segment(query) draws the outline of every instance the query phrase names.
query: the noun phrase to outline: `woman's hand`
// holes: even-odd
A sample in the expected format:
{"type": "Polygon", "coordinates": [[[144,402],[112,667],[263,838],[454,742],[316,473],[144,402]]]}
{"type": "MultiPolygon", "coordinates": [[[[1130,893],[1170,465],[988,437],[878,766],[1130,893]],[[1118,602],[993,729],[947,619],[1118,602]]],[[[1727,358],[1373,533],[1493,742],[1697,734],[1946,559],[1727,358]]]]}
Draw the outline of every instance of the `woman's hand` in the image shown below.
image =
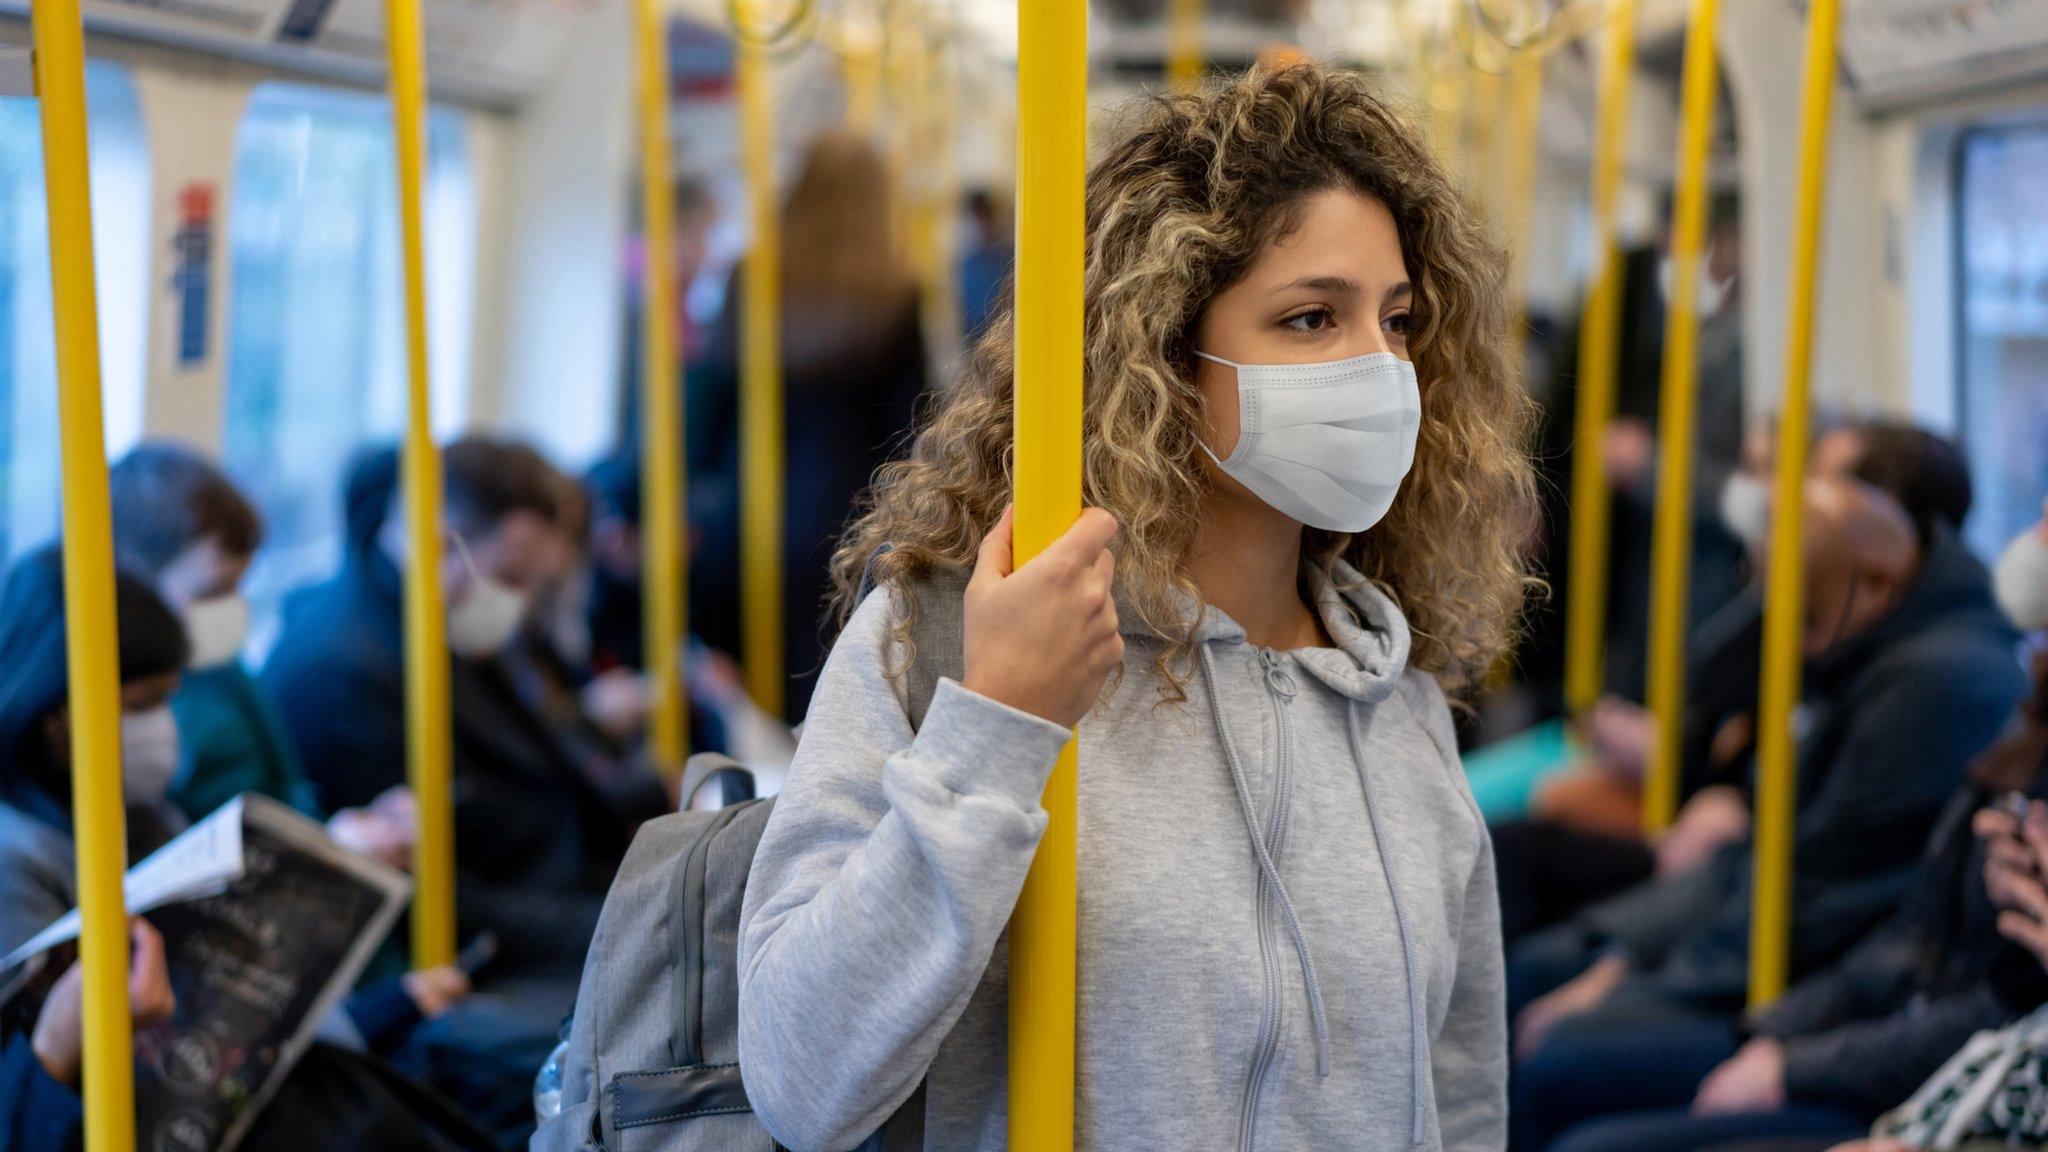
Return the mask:
{"type": "Polygon", "coordinates": [[[1555,1026],[1564,1020],[1597,1007],[1626,979],[1629,969],[1627,961],[1618,956],[1603,956],[1583,973],[1553,991],[1530,1002],[1516,1020],[1515,1057],[1527,1060],[1541,1047],[1555,1026]]]}
{"type": "Polygon", "coordinates": [[[1007,509],[982,542],[976,566],[964,597],[964,686],[985,697],[1067,727],[1074,727],[1095,703],[1110,672],[1121,664],[1124,648],[1112,595],[1114,557],[1107,547],[1118,531],[1114,518],[1100,509],[1086,509],[1072,526],[1040,554],[1013,571],[1013,509],[1007,509]]]}
{"type": "MultiPolygon", "coordinates": [[[[31,1039],[32,1050],[50,1077],[61,1084],[76,1085],[83,1057],[83,963],[74,963],[53,987],[40,1012],[31,1039]]],[[[175,1009],[175,997],[169,979],[163,942],[159,934],[144,920],[139,917],[130,920],[131,953],[128,990],[132,1026],[139,1031],[170,1018],[175,1009]]]]}
{"type": "Polygon", "coordinates": [[[2048,813],[2048,808],[2037,801],[2030,803],[2024,821],[1998,809],[1986,808],[1974,814],[1973,830],[1986,841],[1985,881],[1988,893],[2001,911],[1996,925],[2001,934],[2030,951],[2044,966],[2048,966],[2048,878],[2048,813]]]}
{"type": "Polygon", "coordinates": [[[1778,1040],[1767,1037],[1759,1037],[1749,1041],[1733,1056],[1718,1066],[1702,1083],[1691,1110],[1697,1116],[1767,1113],[1781,1111],[1786,1103],[1784,1050],[1778,1040]]]}

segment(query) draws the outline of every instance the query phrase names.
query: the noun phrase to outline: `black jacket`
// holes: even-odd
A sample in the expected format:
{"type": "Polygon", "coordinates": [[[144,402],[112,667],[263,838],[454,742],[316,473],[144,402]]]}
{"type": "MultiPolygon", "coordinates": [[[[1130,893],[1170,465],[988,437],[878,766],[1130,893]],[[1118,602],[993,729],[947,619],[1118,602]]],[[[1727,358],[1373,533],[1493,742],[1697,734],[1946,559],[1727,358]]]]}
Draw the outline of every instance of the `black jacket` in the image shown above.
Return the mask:
{"type": "Polygon", "coordinates": [[[1798,983],[1751,1022],[1754,1033],[1778,1038],[1785,1048],[1787,1093],[1796,1101],[1849,1108],[1873,1117],[1907,1098],[1978,1030],[2003,1026],[2014,1014],[1993,988],[1990,975],[2008,946],[1996,930],[1997,913],[1984,884],[1982,844],[1971,834],[1970,819],[1990,796],[1973,784],[1954,797],[1932,841],[1922,879],[1896,914],[1836,963],[1798,983]]]}
{"type": "MultiPolygon", "coordinates": [[[[1939,813],[1961,784],[1966,763],[1997,736],[2004,718],[2027,688],[2014,654],[2017,637],[1993,601],[1986,569],[1945,531],[1932,540],[1918,576],[1897,609],[1871,629],[1808,664],[1804,683],[1795,828],[1791,968],[1795,980],[1839,958],[1893,909],[1910,888],[1939,813]]],[[[1743,1002],[1747,975],[1751,899],[1749,842],[1743,841],[1707,864],[1710,898],[1701,902],[1698,879],[1670,898],[1691,900],[1694,912],[1676,933],[1657,888],[1591,909],[1586,922],[1595,936],[1622,950],[1658,990],[1683,1000],[1733,1011],[1743,1002]]]]}
{"type": "MultiPolygon", "coordinates": [[[[502,962],[580,962],[634,821],[658,813],[649,796],[626,808],[590,779],[544,720],[521,699],[498,660],[451,659],[458,917],[464,937],[488,929],[498,937],[502,962]]],[[[274,697],[320,803],[329,810],[362,805],[406,779],[402,602],[399,572],[375,547],[357,547],[334,578],[289,602],[284,630],[261,676],[274,697]]]]}

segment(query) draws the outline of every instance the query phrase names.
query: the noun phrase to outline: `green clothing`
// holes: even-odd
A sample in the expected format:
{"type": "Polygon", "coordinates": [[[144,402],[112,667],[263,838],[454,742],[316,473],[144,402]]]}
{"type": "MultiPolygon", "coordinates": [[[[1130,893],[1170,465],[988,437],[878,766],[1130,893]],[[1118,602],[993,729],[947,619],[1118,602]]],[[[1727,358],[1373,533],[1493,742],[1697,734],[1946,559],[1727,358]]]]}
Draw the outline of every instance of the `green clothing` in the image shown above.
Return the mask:
{"type": "Polygon", "coordinates": [[[187,671],[172,705],[179,726],[181,762],[169,792],[169,799],[191,819],[198,821],[238,794],[255,792],[280,801],[317,820],[325,820],[273,703],[238,659],[212,667],[187,671]]]}

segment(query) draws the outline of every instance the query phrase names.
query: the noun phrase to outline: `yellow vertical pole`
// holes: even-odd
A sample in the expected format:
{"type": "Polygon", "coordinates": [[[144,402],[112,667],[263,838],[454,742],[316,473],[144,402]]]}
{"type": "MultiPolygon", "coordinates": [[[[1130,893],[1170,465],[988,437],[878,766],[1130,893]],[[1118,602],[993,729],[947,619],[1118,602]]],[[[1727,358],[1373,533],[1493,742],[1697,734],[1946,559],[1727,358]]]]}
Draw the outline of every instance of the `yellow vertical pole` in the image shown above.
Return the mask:
{"type": "Polygon", "coordinates": [[[1542,56],[1533,52],[1519,52],[1512,59],[1508,84],[1508,122],[1504,146],[1508,151],[1505,197],[1512,204],[1511,251],[1514,260],[1512,293],[1518,340],[1526,325],[1526,285],[1541,161],[1540,135],[1543,69],[1542,56]]]}
{"type": "Polygon", "coordinates": [[[432,430],[424,273],[422,184],[425,155],[425,77],[420,0],[387,0],[387,42],[397,157],[409,385],[403,471],[409,540],[404,586],[408,769],[420,824],[414,855],[415,894],[411,912],[413,961],[416,968],[452,964],[456,949],[450,674],[440,573],[443,553],[441,468],[432,430]]]}
{"type": "Polygon", "coordinates": [[[846,124],[855,132],[872,139],[879,128],[881,112],[882,65],[880,40],[874,28],[865,22],[849,24],[841,33],[842,81],[844,89],[846,124]]]}
{"type": "Polygon", "coordinates": [[[1505,181],[1502,139],[1503,104],[1507,89],[1501,72],[1474,62],[1469,67],[1471,86],[1466,135],[1470,155],[1472,194],[1484,217],[1496,228],[1504,226],[1508,200],[1505,181]]]}
{"type": "Polygon", "coordinates": [[[1189,87],[1199,83],[1206,67],[1202,25],[1205,7],[1205,0],[1168,0],[1167,73],[1169,85],[1178,88],[1189,87]]]}
{"type": "MultiPolygon", "coordinates": [[[[1082,495],[1084,218],[1087,63],[1086,0],[1019,0],[1017,233],[1015,287],[1015,560],[1021,565],[1064,532],[1080,513],[1082,495]]],[[[1076,979],[1076,744],[1069,742],[1053,772],[1042,799],[1050,821],[1034,858],[1012,922],[1009,988],[1009,1145],[1018,1152],[1066,1152],[1073,1147],[1076,979]]]]}
{"type": "Polygon", "coordinates": [[[83,1089],[87,1152],[131,1152],[135,1145],[132,1028],[127,991],[129,956],[123,883],[126,853],[120,738],[120,690],[113,554],[103,421],[92,228],[82,28],[78,0],[38,0],[32,7],[33,64],[42,126],[59,394],[63,521],[63,574],[72,758],[73,817],[84,986],[83,1089]]]}
{"type": "Polygon", "coordinates": [[[1591,709],[1601,692],[1603,635],[1607,600],[1608,531],[1611,511],[1603,439],[1615,406],[1621,271],[1615,235],[1615,214],[1622,171],[1628,90],[1633,64],[1633,37],[1637,0],[1610,0],[1598,100],[1598,127],[1591,175],[1595,270],[1581,322],[1574,440],[1567,596],[1565,693],[1567,710],[1576,717],[1591,709]]]}
{"type": "MultiPolygon", "coordinates": [[[[748,195],[751,249],[743,264],[741,399],[742,451],[741,596],[743,653],[747,686],[756,703],[771,714],[781,714],[784,700],[783,599],[782,547],[784,502],[784,412],[779,340],[780,262],[775,176],[772,61],[769,48],[751,36],[741,35],[738,50],[742,143],[748,195]]],[[[760,0],[746,0],[739,6],[743,20],[758,12],[760,0]]]]}
{"type": "Polygon", "coordinates": [[[1789,971],[1796,753],[1792,722],[1799,699],[1803,605],[1803,486],[1811,421],[1810,396],[1812,343],[1840,0],[1815,0],[1808,9],[1799,175],[1791,269],[1784,392],[1778,420],[1774,511],[1771,528],[1760,707],[1749,994],[1752,1005],[1768,1003],[1784,991],[1789,971]]]}
{"type": "Polygon", "coordinates": [[[1641,815],[1646,832],[1666,829],[1675,816],[1680,788],[1685,677],[1685,647],[1694,510],[1692,494],[1697,398],[1697,283],[1707,222],[1709,160],[1716,90],[1715,34],[1719,0],[1694,0],[1683,62],[1680,136],[1670,252],[1673,277],[1662,364],[1657,503],[1654,525],[1647,693],[1656,728],[1643,794],[1641,815]]]}
{"type": "Polygon", "coordinates": [[[678,310],[674,260],[674,206],[669,155],[666,29],[659,0],[635,0],[638,117],[643,212],[642,405],[642,485],[644,568],[644,645],[653,698],[652,751],[665,776],[677,775],[687,754],[688,712],[680,666],[686,627],[686,570],[682,532],[685,483],[677,346],[678,310]]]}

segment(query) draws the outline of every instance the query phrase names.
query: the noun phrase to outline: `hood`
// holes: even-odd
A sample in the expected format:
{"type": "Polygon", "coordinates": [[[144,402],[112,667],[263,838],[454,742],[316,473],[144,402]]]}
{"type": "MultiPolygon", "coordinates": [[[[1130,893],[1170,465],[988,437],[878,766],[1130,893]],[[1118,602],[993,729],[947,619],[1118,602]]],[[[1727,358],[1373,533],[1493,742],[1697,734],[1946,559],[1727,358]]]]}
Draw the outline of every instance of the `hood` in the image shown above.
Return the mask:
{"type": "Polygon", "coordinates": [[[2018,639],[1995,602],[1988,569],[1944,526],[1935,526],[1919,571],[1895,610],[1867,630],[1809,660],[1810,676],[1817,683],[1833,683],[1864,665],[1873,654],[1929,628],[1965,618],[2018,639]]]}
{"type": "MultiPolygon", "coordinates": [[[[1319,617],[1336,646],[1295,649],[1286,654],[1332,691],[1353,700],[1371,704],[1389,695],[1405,671],[1411,647],[1411,633],[1405,617],[1392,597],[1342,560],[1335,561],[1329,573],[1313,572],[1308,579],[1319,617]]],[[[1213,605],[1199,605],[1184,595],[1179,600],[1180,619],[1199,614],[1191,637],[1197,644],[1246,642],[1246,632],[1234,619],[1213,605]]],[[[1117,588],[1116,599],[1121,629],[1126,637],[1160,640],[1164,636],[1143,618],[1122,586],[1117,588]]]]}

